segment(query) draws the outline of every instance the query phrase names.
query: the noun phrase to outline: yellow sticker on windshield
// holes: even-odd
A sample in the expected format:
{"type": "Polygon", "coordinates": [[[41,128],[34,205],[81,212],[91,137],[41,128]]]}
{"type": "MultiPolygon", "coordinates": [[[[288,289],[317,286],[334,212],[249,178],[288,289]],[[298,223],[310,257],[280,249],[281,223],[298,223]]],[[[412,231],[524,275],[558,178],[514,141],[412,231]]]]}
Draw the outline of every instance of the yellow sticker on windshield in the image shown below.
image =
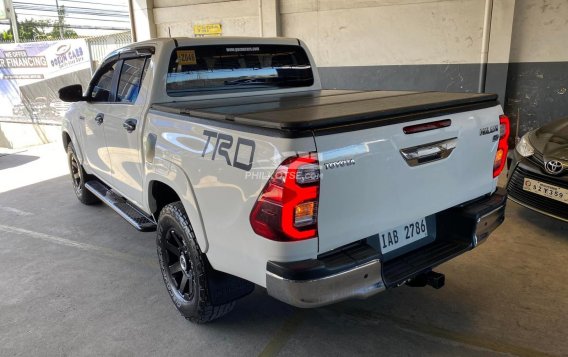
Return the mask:
{"type": "Polygon", "coordinates": [[[181,65],[193,65],[197,64],[196,58],[194,50],[178,50],[177,53],[178,64],[181,65]]]}

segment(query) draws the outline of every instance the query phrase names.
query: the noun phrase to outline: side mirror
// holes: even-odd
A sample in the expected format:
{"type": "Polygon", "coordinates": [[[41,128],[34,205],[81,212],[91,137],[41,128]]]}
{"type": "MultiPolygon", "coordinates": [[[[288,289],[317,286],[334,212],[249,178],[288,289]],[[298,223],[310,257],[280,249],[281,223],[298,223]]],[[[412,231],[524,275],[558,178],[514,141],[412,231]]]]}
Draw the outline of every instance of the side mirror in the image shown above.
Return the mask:
{"type": "Polygon", "coordinates": [[[59,97],[62,101],[69,102],[76,102],[81,101],[86,99],[83,96],[83,90],[81,85],[79,84],[74,84],[76,85],[71,85],[64,87],[63,87],[58,91],[59,95],[59,97]]]}

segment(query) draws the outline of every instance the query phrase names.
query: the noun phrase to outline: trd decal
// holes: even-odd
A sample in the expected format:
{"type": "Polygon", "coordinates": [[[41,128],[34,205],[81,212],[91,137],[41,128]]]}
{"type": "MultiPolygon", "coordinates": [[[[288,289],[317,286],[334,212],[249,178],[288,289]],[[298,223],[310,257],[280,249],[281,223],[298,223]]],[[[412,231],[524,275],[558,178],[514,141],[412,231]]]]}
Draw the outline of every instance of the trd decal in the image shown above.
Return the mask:
{"type": "Polygon", "coordinates": [[[246,171],[250,171],[252,167],[256,143],[251,140],[238,137],[237,136],[235,145],[233,146],[235,140],[234,140],[233,136],[212,131],[204,130],[203,135],[207,136],[207,138],[202,154],[204,158],[212,138],[215,138],[216,140],[212,153],[211,160],[215,160],[217,155],[224,158],[228,165],[246,171]],[[231,150],[234,146],[234,152],[231,156],[231,150]]]}

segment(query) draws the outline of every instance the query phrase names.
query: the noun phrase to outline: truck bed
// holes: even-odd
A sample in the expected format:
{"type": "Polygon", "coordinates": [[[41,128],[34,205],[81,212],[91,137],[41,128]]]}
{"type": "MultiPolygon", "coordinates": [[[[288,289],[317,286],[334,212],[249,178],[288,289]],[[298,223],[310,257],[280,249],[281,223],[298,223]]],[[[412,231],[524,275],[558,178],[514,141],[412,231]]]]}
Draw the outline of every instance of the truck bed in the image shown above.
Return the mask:
{"type": "Polygon", "coordinates": [[[291,132],[328,129],[340,126],[363,125],[383,126],[417,119],[421,117],[434,116],[490,107],[498,104],[496,94],[486,94],[433,92],[386,91],[319,90],[275,95],[255,95],[240,97],[154,104],[151,109],[165,112],[224,122],[232,122],[243,125],[287,131],[291,132]]]}

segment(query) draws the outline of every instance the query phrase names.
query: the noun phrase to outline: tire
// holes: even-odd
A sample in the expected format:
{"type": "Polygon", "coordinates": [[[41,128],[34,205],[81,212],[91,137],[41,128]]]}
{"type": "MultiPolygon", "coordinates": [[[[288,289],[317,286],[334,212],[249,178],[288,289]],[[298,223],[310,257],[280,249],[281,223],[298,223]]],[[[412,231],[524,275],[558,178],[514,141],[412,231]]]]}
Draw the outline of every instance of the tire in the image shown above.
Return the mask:
{"type": "Polygon", "coordinates": [[[157,229],[157,251],[163,279],[169,294],[174,304],[183,317],[195,323],[205,323],[221,317],[230,312],[235,306],[234,300],[220,304],[214,305],[208,283],[208,275],[216,274],[197,245],[194,233],[181,202],[178,201],[165,206],[160,213],[157,229]]]}
{"type": "Polygon", "coordinates": [[[72,143],[68,143],[67,150],[68,163],[73,186],[75,194],[80,202],[86,205],[91,205],[99,203],[100,201],[93,193],[86,189],[84,185],[88,176],[84,170],[77,157],[72,143]]]}

